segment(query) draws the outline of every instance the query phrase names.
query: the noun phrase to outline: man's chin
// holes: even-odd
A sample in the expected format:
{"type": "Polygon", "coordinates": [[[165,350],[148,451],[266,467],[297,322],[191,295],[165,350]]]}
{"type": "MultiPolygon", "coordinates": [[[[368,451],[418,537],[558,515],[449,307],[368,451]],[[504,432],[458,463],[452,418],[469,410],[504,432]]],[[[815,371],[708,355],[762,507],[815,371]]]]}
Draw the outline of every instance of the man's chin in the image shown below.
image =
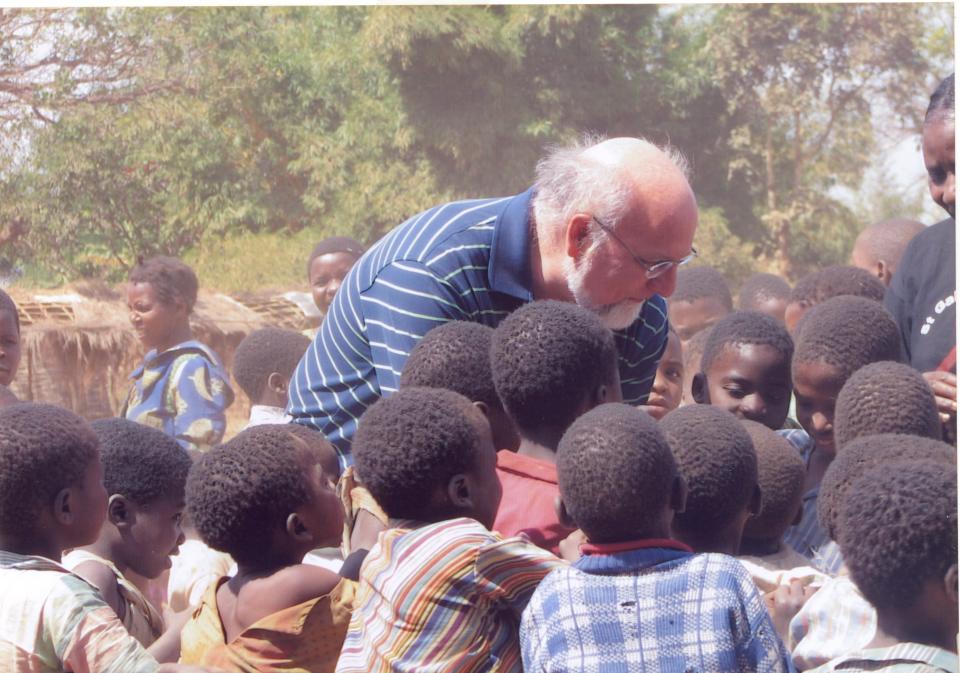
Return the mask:
{"type": "Polygon", "coordinates": [[[635,322],[641,313],[643,306],[643,302],[624,302],[611,306],[605,306],[595,311],[607,327],[612,330],[622,330],[627,328],[635,322]]]}

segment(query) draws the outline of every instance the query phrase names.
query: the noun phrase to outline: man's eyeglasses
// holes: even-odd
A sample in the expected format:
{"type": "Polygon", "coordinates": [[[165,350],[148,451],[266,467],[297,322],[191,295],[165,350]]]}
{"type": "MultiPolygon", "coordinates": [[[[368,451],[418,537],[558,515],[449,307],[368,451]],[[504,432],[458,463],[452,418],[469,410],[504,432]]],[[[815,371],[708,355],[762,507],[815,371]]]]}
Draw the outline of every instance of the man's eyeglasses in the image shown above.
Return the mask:
{"type": "Polygon", "coordinates": [[[641,266],[645,271],[647,279],[653,279],[666,273],[674,267],[678,267],[688,263],[694,259],[698,254],[696,248],[691,248],[690,253],[679,260],[666,260],[652,263],[644,260],[637,256],[613,231],[613,230],[602,222],[596,216],[591,216],[598,226],[615,240],[627,251],[637,264],[641,266]]]}

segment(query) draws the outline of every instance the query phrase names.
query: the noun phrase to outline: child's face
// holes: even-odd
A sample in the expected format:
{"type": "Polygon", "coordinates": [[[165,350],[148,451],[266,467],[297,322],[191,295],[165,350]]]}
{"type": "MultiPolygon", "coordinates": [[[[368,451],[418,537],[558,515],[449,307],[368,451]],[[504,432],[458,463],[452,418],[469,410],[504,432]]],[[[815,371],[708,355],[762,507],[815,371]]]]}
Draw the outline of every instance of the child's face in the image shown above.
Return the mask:
{"type": "Polygon", "coordinates": [[[821,362],[794,363],[793,374],[794,393],[796,397],[797,420],[814,441],[817,450],[831,456],[835,455],[833,432],[833,423],[836,401],[844,382],[837,367],[821,362]]]}
{"type": "Polygon", "coordinates": [[[343,510],[333,482],[335,475],[328,475],[324,470],[319,452],[313,451],[313,457],[304,457],[304,468],[306,473],[310,475],[309,484],[309,499],[296,511],[312,535],[313,541],[311,548],[339,546],[343,529],[343,510]]]}
{"type": "Polygon", "coordinates": [[[955,217],[955,123],[945,115],[941,114],[934,117],[923,127],[923,156],[929,179],[929,190],[934,201],[948,212],[951,217],[955,217]]]}
{"type": "Polygon", "coordinates": [[[812,304],[808,301],[799,301],[791,302],[786,305],[784,316],[784,323],[788,331],[791,335],[795,335],[797,325],[806,312],[811,308],[812,304]]]}
{"type": "Polygon", "coordinates": [[[705,372],[706,403],[726,409],[739,417],[760,423],[774,430],[781,429],[789,409],[791,388],[790,363],[783,353],[768,345],[742,344],[732,344],[723,348],[710,365],[709,371],[705,372]]]}
{"type": "Polygon", "coordinates": [[[103,468],[100,460],[97,456],[87,467],[80,485],[74,490],[74,500],[70,505],[75,517],[75,524],[71,529],[68,541],[74,547],[90,544],[98,538],[102,526],[106,518],[107,506],[107,494],[103,482],[103,468]]]}
{"type": "Polygon", "coordinates": [[[180,303],[168,304],[160,301],[151,283],[130,283],[127,289],[127,303],[130,314],[130,321],[145,349],[163,348],[175,345],[170,343],[172,336],[183,324],[187,319],[186,308],[180,303]]]}
{"type": "Polygon", "coordinates": [[[171,556],[177,554],[180,546],[185,540],[181,524],[185,507],[184,493],[166,496],[146,504],[131,504],[132,521],[129,530],[130,541],[135,551],[128,560],[130,567],[139,574],[148,578],[156,578],[172,566],[171,556]]]}
{"type": "Polygon", "coordinates": [[[310,263],[308,277],[314,302],[317,307],[322,313],[326,313],[343,279],[358,259],[355,254],[344,252],[338,252],[319,256],[310,263]]]}
{"type": "Polygon", "coordinates": [[[3,309],[0,313],[0,385],[7,386],[14,380],[18,367],[21,353],[20,336],[15,317],[11,311],[3,309]]]}
{"type": "Polygon", "coordinates": [[[680,337],[681,347],[686,347],[686,343],[698,332],[714,324],[729,312],[719,299],[714,297],[705,297],[690,301],[670,301],[668,307],[669,322],[680,337]]]}
{"type": "Polygon", "coordinates": [[[772,317],[782,325],[785,325],[785,315],[787,307],[787,300],[780,298],[770,297],[755,301],[754,310],[764,313],[772,317]]]}
{"type": "Polygon", "coordinates": [[[676,408],[680,405],[683,389],[684,371],[680,341],[679,337],[674,332],[669,332],[666,348],[660,361],[652,389],[644,409],[658,421],[668,412],[676,408]]]}

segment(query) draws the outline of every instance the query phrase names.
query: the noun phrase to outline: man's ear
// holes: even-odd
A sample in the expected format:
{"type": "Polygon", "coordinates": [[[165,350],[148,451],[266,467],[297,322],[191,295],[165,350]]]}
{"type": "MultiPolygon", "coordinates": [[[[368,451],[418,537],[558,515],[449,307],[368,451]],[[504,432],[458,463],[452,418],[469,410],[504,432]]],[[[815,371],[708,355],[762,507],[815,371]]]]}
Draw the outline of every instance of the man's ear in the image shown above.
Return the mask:
{"type": "Polygon", "coordinates": [[[589,241],[589,225],[592,219],[590,215],[579,213],[573,216],[569,221],[565,230],[565,249],[567,256],[574,260],[579,260],[587,248],[589,241]]]}
{"type": "Polygon", "coordinates": [[[287,518],[285,524],[286,532],[293,538],[299,541],[309,542],[313,542],[313,535],[306,526],[298,513],[291,513],[287,518]]]}
{"type": "Polygon", "coordinates": [[[457,509],[472,509],[474,505],[472,495],[472,485],[469,478],[466,474],[461,473],[453,476],[449,481],[447,487],[447,495],[452,506],[457,509]]]}
{"type": "Polygon", "coordinates": [[[953,564],[947,571],[944,577],[944,585],[946,594],[952,603],[957,604],[958,602],[958,568],[957,564],[953,564]]]}
{"type": "Polygon", "coordinates": [[[107,505],[107,520],[119,529],[130,525],[134,522],[135,518],[134,512],[130,502],[122,495],[118,494],[114,494],[109,497],[107,505]]]}
{"type": "Polygon", "coordinates": [[[756,516],[761,512],[762,506],[762,492],[759,484],[755,484],[748,507],[748,510],[752,516],[756,516]]]}
{"type": "Polygon", "coordinates": [[[572,529],[578,528],[577,524],[570,515],[561,496],[557,495],[554,500],[554,507],[559,523],[564,527],[572,529]]]}
{"type": "Polygon", "coordinates": [[[267,383],[267,387],[275,393],[282,395],[286,395],[287,393],[288,379],[284,378],[279,372],[273,372],[268,376],[267,383]]]}
{"type": "Polygon", "coordinates": [[[688,492],[686,481],[681,475],[677,474],[674,478],[671,485],[670,502],[670,508],[677,514],[684,512],[686,504],[688,492]]]}
{"type": "Polygon", "coordinates": [[[695,374],[691,382],[691,394],[694,400],[698,404],[703,404],[710,405],[710,400],[706,376],[702,371],[695,374]]]}

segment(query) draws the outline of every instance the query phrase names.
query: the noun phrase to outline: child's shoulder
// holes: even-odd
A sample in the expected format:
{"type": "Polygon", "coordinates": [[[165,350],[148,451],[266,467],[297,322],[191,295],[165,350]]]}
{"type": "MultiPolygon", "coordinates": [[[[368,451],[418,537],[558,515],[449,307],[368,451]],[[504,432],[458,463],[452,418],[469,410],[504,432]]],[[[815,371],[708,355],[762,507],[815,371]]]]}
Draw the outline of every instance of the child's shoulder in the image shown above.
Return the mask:
{"type": "MultiPolygon", "coordinates": [[[[268,577],[247,584],[242,587],[236,599],[240,602],[257,606],[259,612],[269,614],[329,595],[343,582],[348,582],[335,573],[323,567],[304,564],[298,564],[281,569],[268,577]]],[[[233,592],[228,582],[219,586],[218,592],[233,592]]]]}

